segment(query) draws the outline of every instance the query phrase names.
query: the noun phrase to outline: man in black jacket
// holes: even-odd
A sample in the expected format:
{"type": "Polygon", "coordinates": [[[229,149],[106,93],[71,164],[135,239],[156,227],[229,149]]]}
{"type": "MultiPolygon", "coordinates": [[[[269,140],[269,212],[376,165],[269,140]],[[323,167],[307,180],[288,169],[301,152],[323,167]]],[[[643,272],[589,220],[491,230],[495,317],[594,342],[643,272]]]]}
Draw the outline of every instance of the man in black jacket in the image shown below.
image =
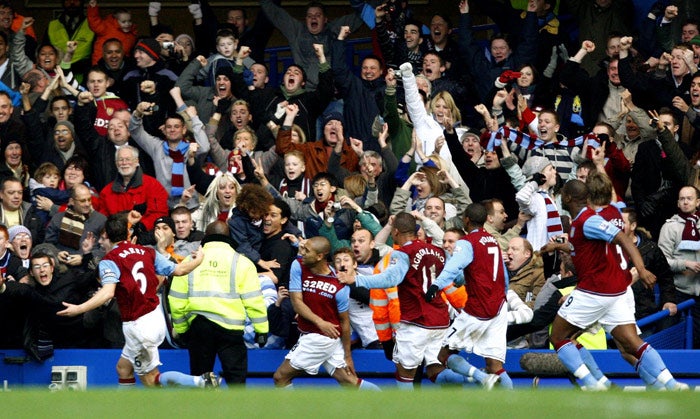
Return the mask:
{"type": "Polygon", "coordinates": [[[251,106],[251,112],[253,116],[253,126],[257,124],[258,148],[267,147],[274,143],[274,138],[267,125],[270,120],[278,125],[282,124],[285,114],[279,108],[280,103],[285,102],[298,105],[299,111],[294,123],[300,126],[309,142],[318,138],[316,131],[316,121],[326,108],[333,97],[333,75],[322,44],[314,44],[313,48],[319,63],[318,85],[314,91],[307,89],[307,73],[299,64],[291,64],[284,73],[282,84],[277,88],[267,85],[263,88],[248,89],[243,77],[243,60],[253,52],[246,46],[241,47],[233,70],[232,91],[237,98],[245,99],[251,106]]]}
{"type": "Polygon", "coordinates": [[[173,88],[178,76],[166,67],[160,56],[161,46],[159,42],[151,38],[145,38],[135,45],[133,54],[138,68],[124,75],[121,92],[122,98],[128,104],[131,109],[135,109],[140,102],[148,102],[158,104],[157,110],[155,106],[151,115],[145,118],[143,123],[146,131],[153,136],[161,135],[159,127],[164,124],[166,115],[175,113],[175,105],[169,91],[173,88]]]}
{"type": "MultiPolygon", "coordinates": [[[[290,267],[296,256],[297,250],[285,236],[293,230],[299,231],[288,222],[292,212],[284,200],[276,198],[263,219],[263,231],[264,237],[260,251],[260,257],[265,260],[276,260],[279,267],[270,269],[277,279],[278,297],[276,302],[268,307],[268,318],[270,329],[270,334],[267,347],[271,349],[289,347],[295,343],[297,335],[296,328],[292,326],[295,315],[288,293],[290,267]]],[[[295,232],[290,234],[296,236],[295,232]]]]}
{"type": "Polygon", "coordinates": [[[342,26],[337,38],[332,44],[332,64],[334,83],[340,94],[344,98],[343,107],[343,112],[346,124],[347,135],[352,138],[356,138],[362,141],[364,150],[381,151],[378,141],[372,134],[371,128],[376,116],[381,114],[383,107],[383,97],[386,85],[382,77],[384,65],[378,56],[369,55],[363,59],[359,77],[353,74],[350,70],[345,59],[346,53],[345,40],[350,32],[350,27],[342,26]]]}
{"type": "MultiPolygon", "coordinates": [[[[623,208],[622,213],[624,224],[624,231],[635,243],[639,250],[647,269],[656,275],[660,293],[660,303],[657,305],[654,290],[646,288],[641,281],[635,282],[632,286],[635,302],[635,318],[638,320],[662,310],[669,310],[671,316],[675,316],[677,312],[673,274],[665,256],[656,243],[651,239],[651,235],[644,228],[638,228],[636,211],[630,208],[623,208]]],[[[656,332],[672,325],[676,322],[675,317],[644,329],[643,332],[651,331],[656,332]]]]}

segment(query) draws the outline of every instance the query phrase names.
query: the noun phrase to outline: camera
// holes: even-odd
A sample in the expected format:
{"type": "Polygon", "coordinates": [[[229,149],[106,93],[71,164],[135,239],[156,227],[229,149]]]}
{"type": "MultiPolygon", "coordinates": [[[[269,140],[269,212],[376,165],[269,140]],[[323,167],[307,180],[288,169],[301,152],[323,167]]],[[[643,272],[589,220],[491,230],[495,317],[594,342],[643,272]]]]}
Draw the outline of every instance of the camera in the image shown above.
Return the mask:
{"type": "Polygon", "coordinates": [[[159,110],[159,106],[157,105],[153,105],[147,108],[146,109],[147,112],[157,112],[159,110]]]}
{"type": "Polygon", "coordinates": [[[386,12],[394,14],[398,9],[399,13],[401,10],[401,5],[394,0],[389,0],[384,6],[383,8],[386,12]]]}
{"type": "Polygon", "coordinates": [[[174,42],[163,42],[162,44],[162,48],[168,50],[170,54],[178,58],[181,58],[181,54],[182,55],[180,51],[176,51],[174,42]]]}
{"type": "Polygon", "coordinates": [[[603,144],[606,144],[610,142],[610,138],[608,134],[602,133],[598,134],[596,134],[597,137],[600,142],[601,146],[603,144]]]}
{"type": "Polygon", "coordinates": [[[557,243],[565,243],[566,241],[565,237],[561,236],[557,237],[553,240],[557,243]]]}
{"type": "Polygon", "coordinates": [[[337,202],[334,202],[332,207],[333,207],[334,211],[335,209],[336,211],[341,209],[341,203],[337,202]]]}

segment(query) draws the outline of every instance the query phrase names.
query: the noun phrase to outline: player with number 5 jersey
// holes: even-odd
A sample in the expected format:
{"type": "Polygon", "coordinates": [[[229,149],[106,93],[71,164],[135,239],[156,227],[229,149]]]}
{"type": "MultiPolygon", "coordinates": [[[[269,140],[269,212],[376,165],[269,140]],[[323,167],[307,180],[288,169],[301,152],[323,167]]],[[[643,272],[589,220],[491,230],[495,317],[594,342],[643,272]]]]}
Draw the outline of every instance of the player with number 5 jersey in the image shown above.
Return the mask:
{"type": "Polygon", "coordinates": [[[621,222],[608,204],[612,200],[613,184],[603,171],[589,175],[585,184],[577,180],[568,181],[561,190],[562,206],[574,215],[569,236],[570,243],[550,243],[540,251],[562,250],[571,252],[574,264],[579,277],[579,283],[559,309],[551,327],[550,339],[562,364],[577,378],[581,381],[583,389],[597,391],[609,389],[611,382],[601,371],[591,353],[574,340],[581,331],[598,324],[613,336],[619,349],[627,361],[635,360],[634,365],[641,378],[652,388],[675,390],[689,389],[687,385],[676,381],[655,349],[639,337],[633,310],[629,303],[629,293],[630,273],[624,269],[628,262],[619,256],[622,250],[637,270],[641,282],[650,289],[656,281],[654,274],[647,270],[635,243],[613,224],[621,222]]]}
{"type": "Polygon", "coordinates": [[[588,208],[572,221],[571,232],[569,239],[573,247],[572,255],[577,271],[579,281],[577,285],[578,290],[594,294],[611,296],[625,294],[632,279],[630,273],[627,269],[627,259],[620,246],[612,242],[613,238],[625,226],[619,209],[612,205],[608,205],[598,211],[588,208]],[[605,260],[600,260],[603,255],[605,260]]]}

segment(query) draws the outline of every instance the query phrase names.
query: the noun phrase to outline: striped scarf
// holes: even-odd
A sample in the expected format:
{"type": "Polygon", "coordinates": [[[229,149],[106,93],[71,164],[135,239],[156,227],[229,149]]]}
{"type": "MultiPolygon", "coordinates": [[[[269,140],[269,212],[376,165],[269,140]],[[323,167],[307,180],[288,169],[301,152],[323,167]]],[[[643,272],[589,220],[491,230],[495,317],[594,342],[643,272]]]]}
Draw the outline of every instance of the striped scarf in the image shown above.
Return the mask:
{"type": "Polygon", "coordinates": [[[679,250],[685,250],[696,251],[700,250],[700,236],[697,230],[697,223],[700,218],[697,213],[689,214],[685,214],[679,211],[678,215],[686,221],[682,233],[681,240],[677,248],[679,250]]]}
{"type": "Polygon", "coordinates": [[[540,149],[552,145],[558,148],[569,148],[577,146],[581,147],[586,140],[590,148],[598,148],[600,145],[595,134],[591,133],[572,139],[564,139],[556,142],[548,143],[540,139],[534,135],[529,135],[517,130],[504,126],[495,132],[491,132],[489,140],[486,146],[487,150],[491,151],[495,148],[499,147],[504,139],[509,142],[517,144],[522,148],[528,150],[540,149]]]}
{"type": "Polygon", "coordinates": [[[559,236],[563,234],[563,227],[562,227],[560,215],[557,208],[547,192],[542,190],[537,191],[542,195],[546,205],[547,215],[547,235],[548,239],[559,236]]]}
{"type": "MultiPolygon", "coordinates": [[[[294,192],[299,191],[306,195],[307,197],[311,195],[311,184],[310,179],[303,176],[301,176],[296,179],[288,181],[286,177],[281,180],[278,190],[282,196],[290,196],[290,189],[294,192]]],[[[294,194],[290,197],[294,198],[294,194]]]]}
{"type": "Polygon", "coordinates": [[[7,277],[7,266],[9,263],[11,252],[6,249],[2,249],[6,252],[5,253],[1,258],[0,256],[0,274],[2,275],[2,279],[7,277]]]}
{"type": "Polygon", "coordinates": [[[170,195],[174,197],[182,196],[184,189],[184,181],[185,157],[189,148],[189,143],[180,140],[175,150],[170,149],[168,142],[164,140],[163,145],[165,154],[169,156],[173,161],[171,173],[171,188],[170,195]]]}

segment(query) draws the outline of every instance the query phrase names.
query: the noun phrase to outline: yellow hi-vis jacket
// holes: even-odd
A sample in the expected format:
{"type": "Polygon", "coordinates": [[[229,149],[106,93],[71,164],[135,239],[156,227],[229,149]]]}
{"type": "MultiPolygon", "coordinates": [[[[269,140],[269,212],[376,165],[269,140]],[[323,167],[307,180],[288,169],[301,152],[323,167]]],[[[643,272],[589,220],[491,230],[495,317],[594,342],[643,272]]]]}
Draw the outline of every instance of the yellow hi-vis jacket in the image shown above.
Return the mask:
{"type": "Polygon", "coordinates": [[[66,49],[66,45],[68,41],[77,41],[77,46],[70,64],[73,64],[83,59],[91,57],[93,42],[95,35],[93,31],[89,28],[88,20],[86,19],[79,25],[72,37],[70,37],[62,23],[57,19],[49,22],[47,32],[50,43],[65,55],[66,49]]]}
{"type": "Polygon", "coordinates": [[[246,257],[236,252],[225,242],[212,241],[203,245],[204,257],[203,263],[188,275],[174,277],[171,286],[168,298],[171,310],[173,328],[178,333],[185,333],[196,316],[200,315],[226,329],[243,331],[247,317],[251,320],[256,333],[268,333],[267,309],[262,295],[260,283],[255,265],[246,257]]]}

